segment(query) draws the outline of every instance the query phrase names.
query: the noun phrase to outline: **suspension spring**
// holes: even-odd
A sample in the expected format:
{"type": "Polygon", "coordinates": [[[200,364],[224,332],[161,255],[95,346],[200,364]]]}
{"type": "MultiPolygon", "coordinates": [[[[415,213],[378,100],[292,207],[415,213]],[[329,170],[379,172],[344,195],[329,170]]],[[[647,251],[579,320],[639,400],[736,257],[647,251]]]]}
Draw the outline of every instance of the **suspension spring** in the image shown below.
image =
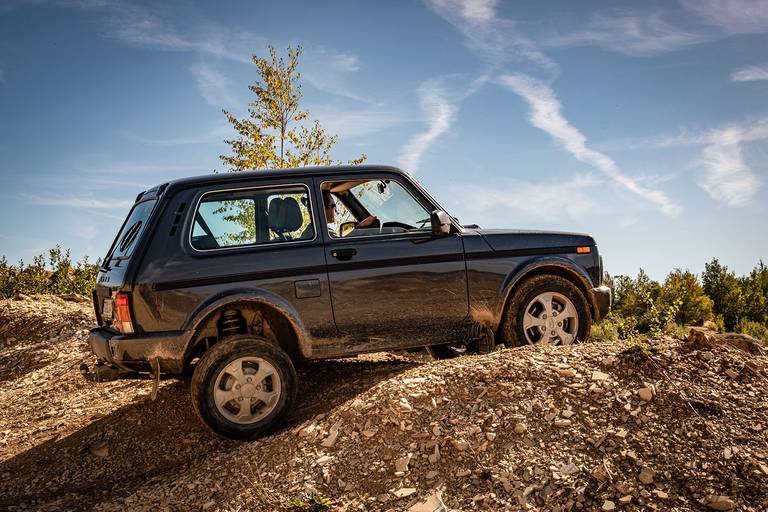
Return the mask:
{"type": "Polygon", "coordinates": [[[239,334],[242,332],[243,317],[237,309],[230,309],[223,312],[220,322],[220,330],[223,337],[239,334]]]}

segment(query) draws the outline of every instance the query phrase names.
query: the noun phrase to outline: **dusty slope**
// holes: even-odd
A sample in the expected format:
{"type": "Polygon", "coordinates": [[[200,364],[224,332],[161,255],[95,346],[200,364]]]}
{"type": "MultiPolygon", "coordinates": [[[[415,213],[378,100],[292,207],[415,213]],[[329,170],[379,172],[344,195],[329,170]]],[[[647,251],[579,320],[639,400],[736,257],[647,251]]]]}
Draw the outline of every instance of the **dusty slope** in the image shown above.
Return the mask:
{"type": "Polygon", "coordinates": [[[189,402],[187,382],[164,382],[157,401],[150,402],[147,382],[85,383],[76,370],[85,353],[85,329],[91,321],[88,307],[50,299],[36,302],[0,301],[0,417],[0,509],[49,509],[282,510],[306,488],[340,499],[347,510],[406,510],[440,488],[445,505],[458,510],[594,510],[598,509],[651,510],[768,509],[768,358],[725,347],[695,349],[678,340],[655,340],[653,360],[621,343],[557,348],[530,347],[445,362],[421,363],[391,354],[302,366],[299,407],[280,432],[251,444],[217,439],[199,426],[189,402]],[[31,341],[17,329],[9,342],[8,322],[35,333],[31,341]],[[34,358],[44,347],[45,357],[34,358]]]}

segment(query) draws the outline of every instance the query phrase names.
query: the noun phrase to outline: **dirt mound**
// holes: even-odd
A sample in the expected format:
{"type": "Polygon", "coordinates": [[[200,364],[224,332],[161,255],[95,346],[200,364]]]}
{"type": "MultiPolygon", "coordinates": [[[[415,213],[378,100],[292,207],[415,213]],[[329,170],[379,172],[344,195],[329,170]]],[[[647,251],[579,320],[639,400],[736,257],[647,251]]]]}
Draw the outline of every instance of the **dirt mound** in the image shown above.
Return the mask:
{"type": "Polygon", "coordinates": [[[77,301],[68,301],[57,297],[49,296],[32,297],[20,296],[18,300],[10,300],[0,301],[0,365],[0,382],[16,379],[30,372],[43,367],[60,356],[60,351],[65,348],[66,341],[76,335],[85,333],[94,323],[92,309],[77,301]]]}
{"type": "Polygon", "coordinates": [[[16,300],[0,300],[0,348],[5,348],[20,344],[25,344],[52,339],[59,339],[71,337],[76,330],[82,329],[83,325],[91,326],[94,322],[92,309],[87,302],[79,300],[65,300],[59,297],[46,295],[31,297],[20,295],[16,300]]]}
{"type": "Polygon", "coordinates": [[[280,431],[252,443],[238,443],[217,438],[199,425],[191,408],[187,382],[164,382],[156,402],[149,402],[147,382],[85,383],[70,364],[85,358],[84,335],[77,333],[62,344],[67,355],[0,387],[0,402],[13,405],[0,411],[0,507],[47,509],[287,510],[292,500],[311,490],[339,500],[336,510],[768,510],[768,358],[724,345],[696,346],[674,339],[650,340],[647,351],[618,342],[560,347],[526,347],[482,356],[427,363],[389,354],[301,365],[299,405],[280,431]]]}

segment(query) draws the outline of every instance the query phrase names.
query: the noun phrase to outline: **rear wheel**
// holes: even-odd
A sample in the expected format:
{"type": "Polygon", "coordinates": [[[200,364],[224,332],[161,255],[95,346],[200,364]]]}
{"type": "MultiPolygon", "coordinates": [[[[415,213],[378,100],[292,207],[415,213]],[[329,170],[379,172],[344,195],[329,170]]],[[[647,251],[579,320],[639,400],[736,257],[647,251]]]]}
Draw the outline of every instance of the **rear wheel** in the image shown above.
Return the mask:
{"type": "Polygon", "coordinates": [[[587,339],[591,328],[592,320],[587,301],[579,289],[570,281],[562,277],[550,275],[541,275],[528,279],[521,284],[510,300],[505,313],[503,332],[506,346],[516,346],[539,343],[559,345],[570,344],[587,339]]]}
{"type": "Polygon", "coordinates": [[[288,355],[279,347],[263,338],[251,336],[234,336],[216,344],[202,356],[195,369],[192,377],[191,392],[193,404],[200,419],[215,432],[224,436],[239,439],[253,438],[276,425],[284,414],[292,405],[296,395],[297,379],[295,369],[288,355]]]}

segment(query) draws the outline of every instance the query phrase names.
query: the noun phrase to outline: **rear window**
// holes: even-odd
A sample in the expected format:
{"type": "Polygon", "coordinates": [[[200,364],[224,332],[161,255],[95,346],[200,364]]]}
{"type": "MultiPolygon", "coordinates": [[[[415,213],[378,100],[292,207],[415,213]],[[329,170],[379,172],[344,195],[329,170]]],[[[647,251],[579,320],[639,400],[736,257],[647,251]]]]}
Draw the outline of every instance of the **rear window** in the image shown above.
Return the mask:
{"type": "Polygon", "coordinates": [[[274,243],[313,240],[315,236],[310,207],[309,192],[305,185],[282,185],[273,187],[249,188],[207,193],[201,200],[195,214],[190,243],[193,248],[202,251],[274,243]]]}
{"type": "Polygon", "coordinates": [[[157,201],[155,200],[147,200],[134,205],[127,219],[116,239],[111,254],[107,256],[109,260],[130,258],[131,254],[145,227],[157,201]]]}

